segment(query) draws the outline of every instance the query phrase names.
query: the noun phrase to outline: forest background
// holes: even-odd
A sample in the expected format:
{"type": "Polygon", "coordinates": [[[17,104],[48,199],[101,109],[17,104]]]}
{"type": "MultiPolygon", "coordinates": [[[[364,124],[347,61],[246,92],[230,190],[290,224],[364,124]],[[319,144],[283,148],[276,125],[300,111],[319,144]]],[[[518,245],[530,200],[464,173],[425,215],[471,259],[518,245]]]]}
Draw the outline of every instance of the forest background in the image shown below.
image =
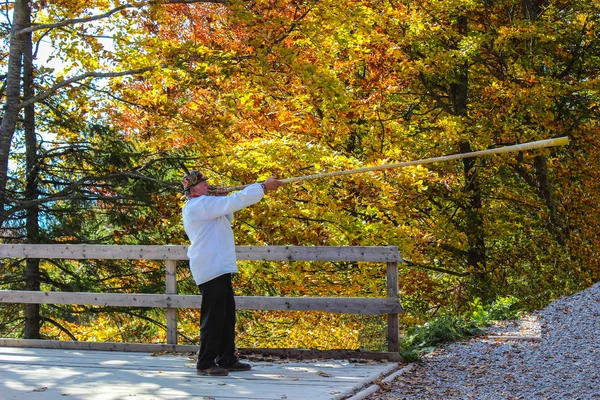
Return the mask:
{"type": "MultiPolygon", "coordinates": [[[[2,8],[0,158],[1,243],[187,244],[180,217],[182,202],[180,180],[186,169],[201,169],[216,185],[240,185],[275,175],[283,178],[472,151],[568,135],[569,146],[292,184],[256,205],[237,213],[234,228],[238,245],[397,245],[404,260],[399,269],[403,330],[441,315],[469,315],[475,308],[508,298],[524,311],[539,308],[558,297],[580,290],[600,280],[599,140],[600,2],[596,0],[354,0],[163,1],[77,0],[3,1],[2,8]],[[52,64],[37,58],[42,46],[50,47],[52,64]]],[[[0,333],[3,337],[156,342],[166,339],[161,310],[49,305],[0,305],[0,333]]],[[[32,260],[4,260],[0,272],[0,289],[164,293],[164,266],[151,262],[32,260]]],[[[384,319],[314,313],[239,312],[239,347],[384,348],[384,319]]],[[[343,263],[251,263],[242,263],[234,284],[238,295],[385,296],[383,266],[343,263]]],[[[180,310],[180,343],[198,343],[198,310],[180,310]]],[[[198,293],[186,268],[178,268],[180,294],[198,293]]]]}

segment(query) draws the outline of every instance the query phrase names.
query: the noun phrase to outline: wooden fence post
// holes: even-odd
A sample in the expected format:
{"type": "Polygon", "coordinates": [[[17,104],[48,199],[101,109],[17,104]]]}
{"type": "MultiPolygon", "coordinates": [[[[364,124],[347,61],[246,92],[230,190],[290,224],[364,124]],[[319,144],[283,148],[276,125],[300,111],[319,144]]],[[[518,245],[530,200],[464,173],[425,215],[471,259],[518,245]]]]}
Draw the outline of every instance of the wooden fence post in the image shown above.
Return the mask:
{"type": "MultiPolygon", "coordinates": [[[[177,308],[167,308],[166,311],[167,339],[167,344],[177,345],[177,308]]],[[[176,269],[176,260],[166,260],[166,294],[177,294],[176,269]]]]}
{"type": "MultiPolygon", "coordinates": [[[[388,349],[389,352],[399,352],[399,314],[388,314],[388,331],[387,335],[388,349]]],[[[398,299],[399,295],[398,284],[398,262],[386,262],[387,270],[387,297],[390,298],[398,299]]]]}
{"type": "MultiPolygon", "coordinates": [[[[0,244],[0,258],[16,258],[79,259],[165,260],[165,274],[166,294],[124,293],[48,292],[13,290],[0,290],[0,303],[96,305],[106,307],[141,307],[164,308],[166,321],[166,343],[156,345],[133,343],[116,344],[112,343],[75,343],[72,348],[68,341],[58,341],[47,348],[64,348],[112,350],[127,348],[133,351],[154,347],[171,350],[187,346],[178,345],[178,308],[199,309],[199,295],[177,295],[176,269],[178,260],[187,260],[187,246],[169,245],[57,245],[0,244]]],[[[396,246],[236,246],[237,260],[292,261],[349,261],[387,263],[387,298],[319,297],[241,296],[236,298],[237,308],[249,310],[302,311],[322,311],[347,314],[388,315],[388,328],[387,337],[389,356],[399,356],[399,314],[404,312],[399,301],[398,278],[398,263],[403,262],[396,246]]],[[[7,346],[7,340],[12,340],[10,345],[21,346],[26,343],[34,343],[29,339],[14,339],[0,338],[0,346],[7,346]]]]}

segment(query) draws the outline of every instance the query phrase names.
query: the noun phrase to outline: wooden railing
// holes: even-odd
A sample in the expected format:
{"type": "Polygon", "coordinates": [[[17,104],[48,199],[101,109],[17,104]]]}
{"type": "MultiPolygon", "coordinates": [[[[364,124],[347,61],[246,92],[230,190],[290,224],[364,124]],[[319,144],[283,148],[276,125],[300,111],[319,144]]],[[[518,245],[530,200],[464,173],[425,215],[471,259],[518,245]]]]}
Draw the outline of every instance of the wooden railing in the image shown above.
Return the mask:
{"type": "MultiPolygon", "coordinates": [[[[200,308],[201,295],[177,295],[176,260],[187,260],[187,246],[166,245],[162,246],[78,245],[24,245],[2,244],[0,248],[0,258],[71,259],[121,259],[166,260],[166,294],[136,294],[69,292],[49,292],[0,290],[0,303],[31,304],[65,304],[106,306],[153,307],[166,309],[167,344],[73,342],[67,341],[37,341],[30,339],[18,339],[0,338],[0,345],[9,346],[70,348],[81,349],[135,351],[196,351],[198,346],[177,345],[177,308],[200,308]]],[[[388,330],[387,334],[388,352],[397,353],[399,349],[399,326],[398,315],[403,312],[398,296],[398,263],[402,261],[397,247],[317,246],[313,247],[297,246],[236,246],[237,260],[294,261],[334,261],[387,263],[387,298],[307,297],[282,297],[236,296],[236,309],[261,310],[305,310],[367,315],[388,314],[388,330]]]]}

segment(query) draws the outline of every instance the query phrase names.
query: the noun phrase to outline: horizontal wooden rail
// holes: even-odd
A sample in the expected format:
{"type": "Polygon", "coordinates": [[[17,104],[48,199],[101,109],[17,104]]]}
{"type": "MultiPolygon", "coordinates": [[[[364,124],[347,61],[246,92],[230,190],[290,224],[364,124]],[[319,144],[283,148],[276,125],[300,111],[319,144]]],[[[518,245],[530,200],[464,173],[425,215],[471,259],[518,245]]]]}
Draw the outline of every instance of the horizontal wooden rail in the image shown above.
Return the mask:
{"type": "MultiPolygon", "coordinates": [[[[68,304],[125,307],[172,308],[200,308],[202,296],[198,295],[135,294],[73,292],[51,292],[0,290],[0,303],[45,304],[68,304]]],[[[378,314],[399,313],[403,311],[398,299],[388,298],[359,298],[337,297],[282,297],[260,296],[236,296],[236,309],[280,311],[284,310],[305,311],[314,310],[338,313],[359,314],[378,314]]]]}
{"type": "MultiPolygon", "coordinates": [[[[187,253],[188,246],[178,245],[87,245],[37,244],[31,245],[9,244],[0,244],[0,258],[34,258],[57,259],[134,259],[157,260],[188,260],[187,253]]],[[[236,246],[236,255],[238,260],[293,261],[337,261],[360,262],[401,262],[402,260],[396,246],[379,247],[375,246],[236,246]]]]}

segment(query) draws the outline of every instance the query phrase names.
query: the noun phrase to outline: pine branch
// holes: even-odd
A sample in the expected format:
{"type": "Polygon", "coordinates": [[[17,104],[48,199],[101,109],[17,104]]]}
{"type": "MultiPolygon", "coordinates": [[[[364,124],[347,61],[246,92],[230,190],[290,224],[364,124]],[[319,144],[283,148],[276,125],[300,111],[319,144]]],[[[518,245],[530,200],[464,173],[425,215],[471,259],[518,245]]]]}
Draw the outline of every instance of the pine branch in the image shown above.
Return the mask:
{"type": "Polygon", "coordinates": [[[133,171],[126,171],[118,173],[110,174],[100,176],[85,176],[76,181],[66,185],[66,187],[56,193],[47,195],[48,196],[32,200],[24,200],[12,198],[7,198],[7,203],[12,203],[16,205],[3,213],[3,219],[10,215],[34,205],[41,205],[62,200],[105,200],[110,201],[119,200],[135,200],[135,198],[129,198],[121,196],[105,196],[95,193],[89,192],[89,196],[76,196],[74,195],[77,190],[85,186],[101,186],[100,181],[108,181],[119,178],[128,177],[151,182],[158,184],[174,192],[180,192],[181,188],[160,180],[146,176],[140,173],[133,171]]]}

